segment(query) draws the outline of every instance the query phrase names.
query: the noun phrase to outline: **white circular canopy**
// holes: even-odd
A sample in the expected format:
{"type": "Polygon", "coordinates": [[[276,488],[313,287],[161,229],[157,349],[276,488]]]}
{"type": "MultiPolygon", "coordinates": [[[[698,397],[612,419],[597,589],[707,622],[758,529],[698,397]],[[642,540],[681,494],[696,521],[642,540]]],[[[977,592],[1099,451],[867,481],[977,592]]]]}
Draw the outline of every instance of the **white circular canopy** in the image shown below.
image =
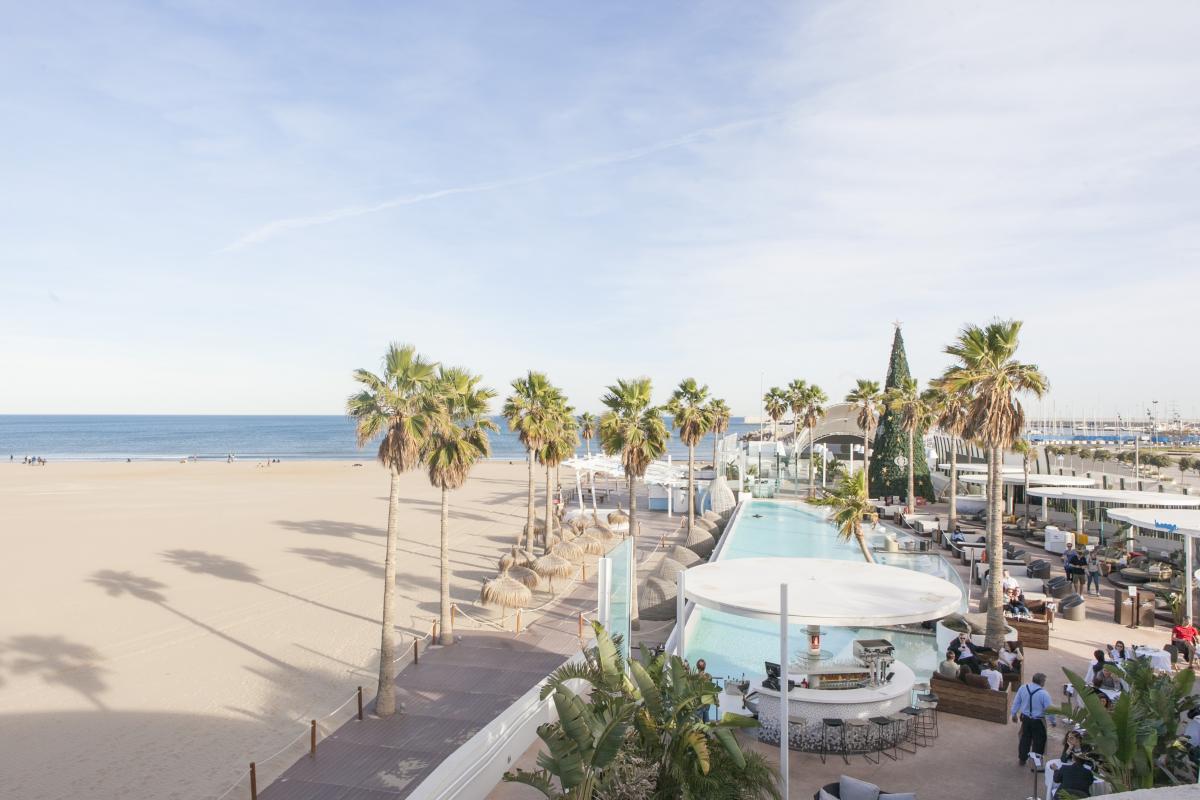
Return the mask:
{"type": "Polygon", "coordinates": [[[725,560],[704,564],[688,569],[684,575],[684,596],[700,606],[746,617],[778,619],[780,615],[780,584],[788,584],[788,617],[793,624],[839,626],[889,626],[934,620],[959,611],[962,592],[953,584],[941,578],[907,569],[863,562],[808,558],[746,558],[725,560]]]}
{"type": "MultiPolygon", "coordinates": [[[[1031,473],[1029,477],[1029,486],[1093,487],[1096,483],[1093,479],[1075,476],[1065,476],[1031,473]]],[[[1005,485],[1024,485],[1025,479],[1022,472],[1003,472],[1001,477],[1005,485]]],[[[969,474],[959,476],[958,480],[966,485],[986,484],[988,477],[984,474],[969,474]]]]}
{"type": "MultiPolygon", "coordinates": [[[[956,471],[960,473],[986,473],[989,465],[982,463],[966,462],[968,463],[957,463],[955,466],[956,471]]],[[[1020,474],[1024,473],[1022,467],[1007,465],[1001,468],[1001,472],[1020,474]]],[[[938,463],[937,468],[944,470],[949,470],[952,466],[948,463],[938,463]]]]}
{"type": "Polygon", "coordinates": [[[1129,506],[1152,506],[1181,508],[1200,507],[1200,497],[1171,493],[1112,489],[1086,488],[1042,488],[1044,489],[1030,489],[1030,495],[1052,499],[1078,500],[1129,506]]]}
{"type": "Polygon", "coordinates": [[[1200,509],[1158,509],[1136,508],[1117,508],[1107,510],[1107,515],[1110,519],[1131,524],[1140,528],[1161,531],[1166,531],[1194,537],[1200,536],[1200,509]],[[1170,526],[1174,526],[1175,530],[1170,531],[1170,526]]]}

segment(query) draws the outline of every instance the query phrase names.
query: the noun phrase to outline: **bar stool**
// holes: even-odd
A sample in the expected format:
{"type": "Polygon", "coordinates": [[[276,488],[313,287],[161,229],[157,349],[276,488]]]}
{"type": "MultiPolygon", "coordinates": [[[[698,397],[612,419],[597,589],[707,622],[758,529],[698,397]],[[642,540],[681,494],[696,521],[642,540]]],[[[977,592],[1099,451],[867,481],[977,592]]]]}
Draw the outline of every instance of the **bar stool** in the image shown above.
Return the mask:
{"type": "Polygon", "coordinates": [[[852,753],[860,753],[866,756],[870,749],[870,724],[867,720],[855,719],[844,720],[844,731],[847,742],[847,752],[852,753]]]}
{"type": "Polygon", "coordinates": [[[894,740],[897,751],[911,754],[917,753],[915,747],[907,747],[906,744],[909,740],[910,736],[910,730],[912,719],[904,714],[898,713],[888,717],[892,725],[894,733],[894,740]]]}
{"type": "Polygon", "coordinates": [[[894,761],[898,760],[897,739],[895,723],[891,718],[884,716],[876,716],[868,719],[871,726],[871,732],[874,736],[875,748],[875,759],[871,758],[870,752],[864,753],[864,758],[872,763],[881,764],[880,752],[894,761]]]}
{"type": "Polygon", "coordinates": [[[917,682],[913,684],[910,694],[910,705],[916,705],[917,700],[921,694],[928,693],[932,691],[930,683],[926,682],[917,682]]]}
{"type": "Polygon", "coordinates": [[[918,695],[916,706],[923,712],[919,718],[927,735],[931,734],[933,738],[937,738],[939,734],[938,717],[938,696],[931,692],[918,695]]]}
{"type": "Polygon", "coordinates": [[[916,707],[911,706],[902,709],[901,713],[909,718],[908,733],[908,738],[912,743],[921,747],[927,747],[929,743],[923,722],[921,719],[922,710],[916,707]]]}
{"type": "Polygon", "coordinates": [[[835,718],[822,718],[822,744],[820,752],[821,763],[826,763],[826,754],[831,753],[840,754],[846,764],[849,764],[846,737],[846,730],[843,720],[835,718]],[[835,730],[838,734],[838,749],[830,750],[829,746],[831,735],[835,730]]]}

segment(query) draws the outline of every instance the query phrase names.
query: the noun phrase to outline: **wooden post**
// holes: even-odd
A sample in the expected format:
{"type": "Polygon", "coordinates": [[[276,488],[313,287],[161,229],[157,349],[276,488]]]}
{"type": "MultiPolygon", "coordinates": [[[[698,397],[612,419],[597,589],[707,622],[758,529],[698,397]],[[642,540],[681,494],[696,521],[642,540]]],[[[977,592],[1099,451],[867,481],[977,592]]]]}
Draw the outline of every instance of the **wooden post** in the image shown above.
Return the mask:
{"type": "Polygon", "coordinates": [[[316,754],[317,734],[317,722],[315,719],[311,720],[310,739],[310,757],[314,759],[316,754]]]}
{"type": "Polygon", "coordinates": [[[521,613],[522,609],[518,608],[515,619],[515,633],[519,634],[521,629],[521,613]]]}
{"type": "Polygon", "coordinates": [[[250,782],[251,800],[257,800],[256,766],[254,762],[250,762],[250,782]]]}
{"type": "Polygon", "coordinates": [[[431,620],[431,644],[436,644],[438,641],[438,620],[431,620]]]}
{"type": "Polygon", "coordinates": [[[456,623],[456,616],[457,608],[456,604],[451,604],[450,611],[450,631],[451,637],[453,637],[456,623]]]}
{"type": "Polygon", "coordinates": [[[585,559],[582,563],[582,578],[583,582],[587,582],[587,564],[585,559]]]}
{"type": "Polygon", "coordinates": [[[581,611],[578,616],[578,636],[582,641],[583,637],[584,617],[581,611]]]}
{"type": "Polygon", "coordinates": [[[363,697],[362,688],[360,685],[357,689],[357,717],[359,721],[363,721],[363,697]]]}
{"type": "Polygon", "coordinates": [[[414,637],[413,646],[413,658],[414,664],[419,664],[419,645],[418,640],[414,637]]]}

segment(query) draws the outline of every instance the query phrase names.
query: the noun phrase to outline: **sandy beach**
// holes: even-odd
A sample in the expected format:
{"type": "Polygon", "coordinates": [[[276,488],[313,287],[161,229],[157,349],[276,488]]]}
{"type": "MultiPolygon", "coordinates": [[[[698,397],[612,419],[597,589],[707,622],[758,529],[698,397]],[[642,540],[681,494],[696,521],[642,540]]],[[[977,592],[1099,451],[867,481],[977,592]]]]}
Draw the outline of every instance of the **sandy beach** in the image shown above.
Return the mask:
{"type": "MultiPolygon", "coordinates": [[[[264,759],[304,730],[309,718],[322,716],[352,696],[357,685],[374,695],[388,474],[365,454],[359,467],[350,462],[234,463],[53,463],[45,467],[0,465],[0,534],[6,568],[0,592],[0,725],[0,767],[6,796],[35,800],[64,797],[123,798],[198,798],[219,796],[253,759],[264,759]]],[[[525,464],[490,462],[477,467],[466,487],[451,497],[453,600],[467,605],[477,599],[480,581],[494,573],[496,559],[525,521],[525,464]]],[[[400,626],[424,634],[437,610],[438,495],[421,472],[405,476],[398,575],[400,626]]],[[[282,757],[259,778],[268,779],[292,760],[282,757]]]]}

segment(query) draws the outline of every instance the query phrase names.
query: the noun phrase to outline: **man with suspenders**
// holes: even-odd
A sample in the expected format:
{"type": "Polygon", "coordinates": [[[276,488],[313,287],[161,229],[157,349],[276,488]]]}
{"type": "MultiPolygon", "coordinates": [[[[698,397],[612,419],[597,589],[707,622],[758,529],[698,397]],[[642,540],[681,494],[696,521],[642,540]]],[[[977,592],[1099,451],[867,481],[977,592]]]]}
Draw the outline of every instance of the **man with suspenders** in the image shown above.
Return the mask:
{"type": "Polygon", "coordinates": [[[1018,754],[1020,766],[1024,766],[1031,751],[1040,756],[1044,755],[1047,737],[1046,724],[1046,712],[1051,704],[1050,694],[1044,689],[1046,677],[1043,673],[1035,673],[1031,682],[1024,685],[1017,691],[1011,708],[1012,720],[1021,724],[1018,754]]]}

